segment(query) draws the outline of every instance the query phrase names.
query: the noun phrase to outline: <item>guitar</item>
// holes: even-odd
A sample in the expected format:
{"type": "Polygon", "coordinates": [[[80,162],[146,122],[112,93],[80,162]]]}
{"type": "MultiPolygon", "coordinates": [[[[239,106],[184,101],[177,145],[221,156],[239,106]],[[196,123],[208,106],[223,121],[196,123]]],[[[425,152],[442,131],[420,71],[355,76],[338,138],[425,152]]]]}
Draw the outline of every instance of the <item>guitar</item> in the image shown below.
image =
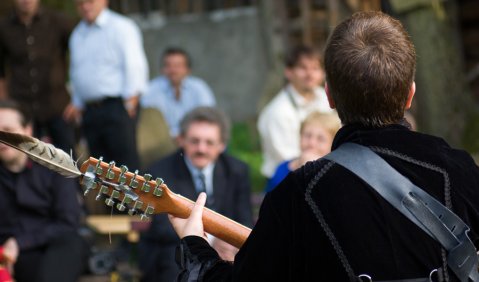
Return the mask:
{"type": "MultiPolygon", "coordinates": [[[[84,162],[79,169],[71,156],[61,150],[30,136],[0,131],[0,142],[26,153],[31,159],[57,172],[66,177],[73,178],[80,177],[80,182],[85,189],[85,195],[91,191],[95,191],[97,200],[107,197],[104,203],[124,212],[128,207],[128,214],[133,215],[139,213],[141,219],[146,220],[153,214],[166,213],[182,218],[186,218],[190,215],[194,202],[178,194],[173,193],[163,182],[160,177],[153,180],[151,175],[147,174],[143,176],[138,175],[138,170],[131,174],[126,166],[116,167],[114,162],[107,163],[100,159],[90,158],[84,162]]],[[[240,249],[252,230],[209,209],[204,208],[203,217],[204,231],[240,249]]]]}
{"type": "MultiPolygon", "coordinates": [[[[114,162],[106,163],[100,159],[90,158],[81,165],[80,170],[82,174],[80,182],[85,189],[85,196],[91,191],[96,192],[96,199],[99,200],[103,197],[106,197],[105,204],[116,208],[121,211],[126,211],[128,208],[128,214],[133,215],[139,213],[142,220],[147,220],[150,215],[161,213],[167,213],[179,218],[187,218],[190,214],[194,202],[178,194],[173,193],[166,185],[160,177],[153,180],[151,175],[147,174],[140,176],[136,170],[134,173],[128,171],[127,166],[116,167],[114,162]]],[[[222,240],[238,248],[241,247],[252,230],[207,208],[204,208],[203,215],[203,223],[205,231],[222,240]]]]}

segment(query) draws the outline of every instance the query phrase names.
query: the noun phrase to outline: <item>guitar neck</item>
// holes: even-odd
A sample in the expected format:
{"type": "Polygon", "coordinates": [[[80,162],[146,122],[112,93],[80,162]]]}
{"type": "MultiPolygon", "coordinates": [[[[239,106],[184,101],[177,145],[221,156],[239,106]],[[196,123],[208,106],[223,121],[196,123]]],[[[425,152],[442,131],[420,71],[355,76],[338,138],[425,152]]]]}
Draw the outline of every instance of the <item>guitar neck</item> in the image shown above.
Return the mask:
{"type": "MultiPolygon", "coordinates": [[[[251,229],[226,217],[207,208],[204,208],[203,215],[203,220],[204,230],[208,233],[240,249],[241,247],[251,233],[251,229]]],[[[174,209],[168,213],[177,217],[184,218],[188,218],[195,203],[192,201],[180,195],[176,194],[172,199],[174,203],[174,209]]]]}
{"type": "MultiPolygon", "coordinates": [[[[90,158],[83,163],[80,169],[81,173],[89,173],[91,174],[81,181],[86,188],[85,194],[92,190],[97,190],[97,197],[104,195],[109,196],[105,203],[111,206],[115,205],[115,201],[121,201],[115,206],[120,209],[125,211],[127,205],[131,208],[129,211],[139,212],[143,211],[142,217],[160,213],[168,213],[181,218],[188,218],[195,203],[192,201],[178,194],[173,193],[163,182],[162,178],[158,178],[154,181],[151,180],[152,176],[147,174],[143,177],[128,171],[127,167],[123,166],[119,168],[115,166],[115,162],[106,163],[101,161],[101,159],[90,158]],[[116,183],[121,183],[115,188],[111,187],[116,183]]],[[[203,220],[204,230],[208,233],[238,248],[242,246],[252,230],[209,209],[205,208],[203,214],[203,220]]]]}

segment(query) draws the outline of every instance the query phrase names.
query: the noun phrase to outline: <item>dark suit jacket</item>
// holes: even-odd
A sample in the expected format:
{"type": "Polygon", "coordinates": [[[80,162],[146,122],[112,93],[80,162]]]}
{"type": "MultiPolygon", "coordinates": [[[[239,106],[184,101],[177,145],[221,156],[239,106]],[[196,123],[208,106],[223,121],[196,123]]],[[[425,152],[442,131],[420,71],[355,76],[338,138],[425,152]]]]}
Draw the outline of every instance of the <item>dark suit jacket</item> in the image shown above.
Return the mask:
{"type": "MultiPolygon", "coordinates": [[[[221,154],[216,162],[213,174],[213,193],[215,201],[215,210],[219,213],[246,226],[252,227],[252,212],[250,198],[250,185],[248,167],[245,163],[226,154],[221,154]]],[[[179,239],[168,220],[165,214],[154,216],[149,230],[142,234],[140,242],[140,265],[145,275],[144,281],[172,281],[176,275],[178,269],[174,261],[174,251],[179,239]]],[[[195,201],[197,196],[192,177],[184,160],[183,151],[179,150],[153,164],[146,172],[154,176],[163,178],[166,184],[172,191],[195,201]]]]}

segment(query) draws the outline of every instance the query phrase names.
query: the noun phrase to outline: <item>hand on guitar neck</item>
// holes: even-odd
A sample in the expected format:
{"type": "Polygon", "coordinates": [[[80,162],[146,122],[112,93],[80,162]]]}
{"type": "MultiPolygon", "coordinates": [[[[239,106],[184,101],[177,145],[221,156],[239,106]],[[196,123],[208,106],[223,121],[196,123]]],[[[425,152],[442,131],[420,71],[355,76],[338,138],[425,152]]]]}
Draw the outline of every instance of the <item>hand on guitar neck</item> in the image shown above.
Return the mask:
{"type": "Polygon", "coordinates": [[[181,239],[187,236],[196,236],[203,237],[206,241],[208,239],[203,227],[203,223],[202,219],[204,206],[206,201],[206,194],[202,192],[198,197],[197,201],[192,209],[189,217],[185,219],[174,216],[170,214],[168,217],[173,227],[178,235],[181,239]]]}

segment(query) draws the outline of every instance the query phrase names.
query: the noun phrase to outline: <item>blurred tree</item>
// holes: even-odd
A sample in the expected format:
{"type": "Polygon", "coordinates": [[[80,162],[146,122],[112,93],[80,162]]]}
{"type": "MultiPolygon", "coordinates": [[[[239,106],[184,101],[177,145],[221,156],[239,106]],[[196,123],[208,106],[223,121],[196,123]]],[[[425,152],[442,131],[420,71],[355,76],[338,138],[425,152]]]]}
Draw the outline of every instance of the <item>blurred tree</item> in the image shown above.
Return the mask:
{"type": "Polygon", "coordinates": [[[66,0],[68,1],[62,0],[41,0],[41,4],[42,3],[46,6],[63,11],[73,16],[76,16],[75,3],[75,1],[71,0],[66,0]]]}
{"type": "Polygon", "coordinates": [[[424,0],[390,0],[385,10],[403,21],[415,44],[417,55],[416,92],[415,105],[412,113],[417,117],[418,127],[420,131],[440,136],[446,139],[455,146],[463,146],[462,137],[469,115],[474,111],[472,98],[468,90],[466,81],[459,27],[456,1],[424,0]]]}
{"type": "MultiPolygon", "coordinates": [[[[46,6],[49,7],[63,11],[72,16],[76,16],[75,4],[73,0],[40,0],[41,3],[46,6]]],[[[0,1],[0,15],[4,15],[8,13],[11,9],[13,5],[13,0],[4,0],[0,1]]]]}

